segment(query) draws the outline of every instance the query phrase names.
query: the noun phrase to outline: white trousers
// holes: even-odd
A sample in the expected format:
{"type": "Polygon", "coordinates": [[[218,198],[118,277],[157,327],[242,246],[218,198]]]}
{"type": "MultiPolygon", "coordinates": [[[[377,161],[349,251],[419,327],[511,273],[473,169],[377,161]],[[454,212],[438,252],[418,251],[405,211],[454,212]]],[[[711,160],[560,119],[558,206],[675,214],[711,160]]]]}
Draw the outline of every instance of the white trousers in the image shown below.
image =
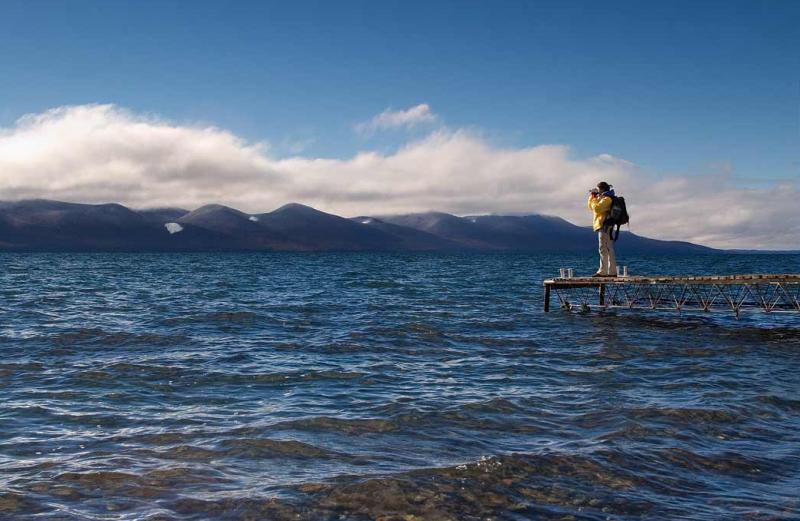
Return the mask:
{"type": "Polygon", "coordinates": [[[600,260],[598,273],[608,275],[612,275],[616,276],[616,262],[613,241],[610,236],[608,229],[602,229],[596,233],[598,233],[599,252],[600,260]]]}

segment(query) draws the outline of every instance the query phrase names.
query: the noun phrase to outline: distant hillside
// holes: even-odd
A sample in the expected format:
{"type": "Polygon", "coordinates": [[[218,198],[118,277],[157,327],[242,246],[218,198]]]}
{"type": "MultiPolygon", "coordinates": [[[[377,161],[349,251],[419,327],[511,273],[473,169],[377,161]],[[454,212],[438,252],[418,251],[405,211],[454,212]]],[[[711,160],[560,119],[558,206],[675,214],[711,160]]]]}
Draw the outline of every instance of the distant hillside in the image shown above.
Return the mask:
{"type": "MultiPolygon", "coordinates": [[[[485,215],[461,217],[439,212],[385,216],[362,216],[348,219],[294,203],[266,213],[250,214],[222,205],[207,205],[192,211],[174,208],[133,210],[117,204],[88,205],[44,200],[30,200],[15,202],[0,202],[0,250],[5,251],[505,251],[561,253],[587,253],[596,250],[596,238],[589,228],[576,226],[560,218],[540,215],[516,216],[485,215]]],[[[652,254],[694,254],[711,253],[717,250],[685,242],[655,240],[624,232],[617,246],[621,252],[652,254]]]]}
{"type": "MultiPolygon", "coordinates": [[[[496,216],[492,215],[457,217],[446,213],[430,212],[426,213],[380,217],[383,221],[428,232],[466,247],[483,250],[546,252],[556,253],[563,252],[583,253],[597,250],[596,235],[587,227],[576,226],[559,217],[537,215],[519,216],[496,216]]],[[[617,246],[621,252],[638,253],[679,253],[683,254],[710,253],[718,250],[686,242],[654,240],[623,231],[617,246]]]]}

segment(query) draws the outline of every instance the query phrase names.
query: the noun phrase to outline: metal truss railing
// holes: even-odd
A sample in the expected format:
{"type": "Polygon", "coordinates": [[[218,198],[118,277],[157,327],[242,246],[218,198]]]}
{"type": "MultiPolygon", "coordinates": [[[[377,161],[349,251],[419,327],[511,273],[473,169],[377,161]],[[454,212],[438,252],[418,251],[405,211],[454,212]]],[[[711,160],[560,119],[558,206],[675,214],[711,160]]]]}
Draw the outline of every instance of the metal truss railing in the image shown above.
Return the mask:
{"type": "Polygon", "coordinates": [[[738,316],[740,312],[747,310],[760,310],[767,313],[776,312],[800,312],[800,282],[763,282],[735,284],[725,283],[640,283],[636,282],[564,285],[554,285],[552,288],[562,309],[578,309],[587,311],[593,307],[664,310],[670,310],[680,312],[684,310],[709,311],[730,310],[738,316]]]}

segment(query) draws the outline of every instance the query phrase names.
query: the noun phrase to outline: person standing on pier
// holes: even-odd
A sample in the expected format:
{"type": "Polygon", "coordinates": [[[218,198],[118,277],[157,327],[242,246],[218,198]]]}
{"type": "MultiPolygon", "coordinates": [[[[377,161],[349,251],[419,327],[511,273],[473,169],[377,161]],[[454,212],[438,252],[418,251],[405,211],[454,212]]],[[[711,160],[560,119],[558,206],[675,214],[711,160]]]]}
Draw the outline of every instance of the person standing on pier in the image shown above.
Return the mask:
{"type": "Polygon", "coordinates": [[[590,190],[588,202],[588,207],[593,213],[593,230],[598,234],[599,252],[600,260],[598,272],[593,275],[597,277],[612,277],[616,276],[616,261],[613,243],[610,232],[610,228],[606,224],[606,220],[610,212],[613,203],[614,191],[611,186],[606,182],[600,182],[595,189],[590,190]]]}

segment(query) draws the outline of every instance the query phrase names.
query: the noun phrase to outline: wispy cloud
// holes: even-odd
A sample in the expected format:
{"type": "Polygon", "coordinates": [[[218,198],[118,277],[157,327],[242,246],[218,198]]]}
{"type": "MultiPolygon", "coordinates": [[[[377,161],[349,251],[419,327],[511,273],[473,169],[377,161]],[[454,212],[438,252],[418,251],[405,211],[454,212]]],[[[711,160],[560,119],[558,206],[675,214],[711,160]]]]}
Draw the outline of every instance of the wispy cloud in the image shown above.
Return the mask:
{"type": "Polygon", "coordinates": [[[179,206],[190,208],[215,201],[251,212],[266,211],[293,200],[343,215],[384,214],[436,209],[460,214],[493,213],[540,213],[560,215],[578,224],[589,224],[584,198],[587,190],[601,180],[610,181],[629,201],[633,231],[658,238],[692,240],[719,247],[756,248],[800,248],[800,213],[795,209],[800,192],[797,180],[745,187],[729,174],[660,177],[609,153],[585,158],[575,157],[568,146],[542,145],[518,148],[500,148],[467,130],[437,130],[390,153],[362,152],[344,160],[309,157],[273,158],[267,145],[248,142],[223,129],[179,124],[138,114],[109,105],[62,107],[22,118],[12,128],[0,129],[0,199],[48,198],[79,202],[120,202],[134,207],[179,206]]]}
{"type": "Polygon", "coordinates": [[[396,111],[388,109],[378,114],[368,121],[357,124],[355,128],[358,133],[368,135],[380,130],[395,129],[399,128],[408,129],[424,124],[430,124],[438,121],[438,116],[432,112],[428,104],[422,103],[404,110],[398,110],[396,111]]]}

